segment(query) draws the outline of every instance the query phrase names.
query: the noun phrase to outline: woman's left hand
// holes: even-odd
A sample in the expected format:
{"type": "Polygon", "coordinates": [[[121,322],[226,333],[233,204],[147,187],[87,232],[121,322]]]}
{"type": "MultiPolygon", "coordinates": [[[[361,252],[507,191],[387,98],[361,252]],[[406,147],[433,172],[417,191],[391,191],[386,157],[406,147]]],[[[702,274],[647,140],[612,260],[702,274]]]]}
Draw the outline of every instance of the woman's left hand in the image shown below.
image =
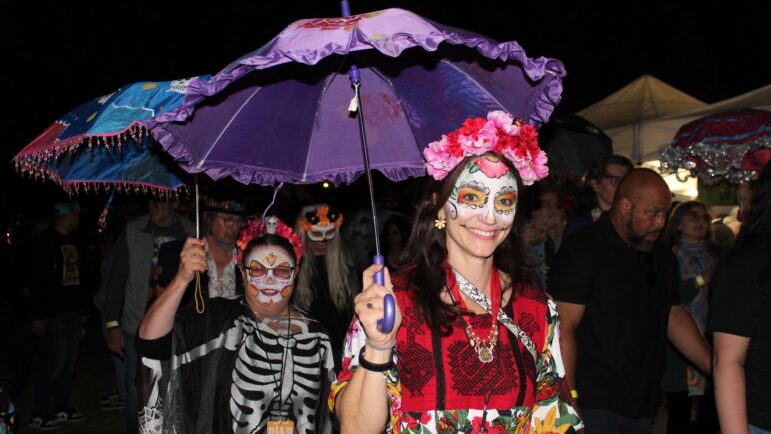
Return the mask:
{"type": "Polygon", "coordinates": [[[399,307],[393,292],[389,272],[383,265],[375,264],[367,268],[363,274],[363,291],[355,297],[354,304],[354,308],[359,320],[363,327],[368,339],[372,344],[380,346],[386,346],[394,342],[398,330],[402,320],[402,314],[399,307]],[[388,294],[394,296],[396,318],[393,329],[388,333],[382,333],[378,327],[378,321],[383,319],[384,296],[388,294]],[[385,276],[385,287],[374,282],[374,274],[384,268],[385,276]]]}

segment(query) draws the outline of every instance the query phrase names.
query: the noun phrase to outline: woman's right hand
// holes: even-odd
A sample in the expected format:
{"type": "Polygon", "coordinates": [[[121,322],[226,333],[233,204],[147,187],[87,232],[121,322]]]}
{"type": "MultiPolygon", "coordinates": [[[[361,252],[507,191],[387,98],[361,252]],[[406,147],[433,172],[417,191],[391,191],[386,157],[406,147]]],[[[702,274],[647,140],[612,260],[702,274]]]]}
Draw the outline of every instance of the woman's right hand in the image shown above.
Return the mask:
{"type": "Polygon", "coordinates": [[[190,282],[195,276],[195,271],[202,272],[207,271],[207,264],[205,250],[205,241],[190,237],[187,239],[180,254],[180,262],[176,277],[186,284],[190,282]]]}
{"type": "Polygon", "coordinates": [[[387,268],[379,264],[373,264],[363,272],[363,291],[355,297],[354,303],[354,308],[359,321],[362,325],[369,341],[374,345],[383,346],[390,345],[395,341],[396,335],[402,320],[402,314],[399,307],[393,292],[389,273],[387,268]],[[394,297],[396,318],[393,329],[388,333],[382,333],[378,328],[377,322],[383,319],[384,311],[384,298],[386,294],[390,294],[394,297]],[[374,274],[384,268],[385,275],[385,286],[374,283],[374,274]]]}

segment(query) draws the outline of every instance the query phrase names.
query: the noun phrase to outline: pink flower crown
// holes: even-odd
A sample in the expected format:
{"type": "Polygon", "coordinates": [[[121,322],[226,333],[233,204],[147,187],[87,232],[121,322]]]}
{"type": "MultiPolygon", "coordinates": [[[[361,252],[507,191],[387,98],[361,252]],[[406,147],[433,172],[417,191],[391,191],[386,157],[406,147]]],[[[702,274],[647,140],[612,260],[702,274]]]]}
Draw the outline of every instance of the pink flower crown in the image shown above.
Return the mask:
{"type": "Polygon", "coordinates": [[[269,216],[264,220],[252,221],[241,231],[236,243],[238,250],[236,261],[240,266],[242,263],[244,251],[250,242],[266,234],[274,234],[287,239],[293,247],[298,265],[304,253],[304,249],[301,237],[275,216],[269,216]]]}
{"type": "Polygon", "coordinates": [[[486,118],[467,118],[459,129],[443,136],[440,140],[430,143],[423,151],[428,173],[437,180],[443,180],[466,156],[481,155],[488,153],[495,153],[511,161],[519,173],[524,185],[529,185],[548,176],[547,155],[538,145],[538,134],[533,126],[526,124],[520,119],[515,120],[511,114],[501,111],[490,111],[486,118]]]}

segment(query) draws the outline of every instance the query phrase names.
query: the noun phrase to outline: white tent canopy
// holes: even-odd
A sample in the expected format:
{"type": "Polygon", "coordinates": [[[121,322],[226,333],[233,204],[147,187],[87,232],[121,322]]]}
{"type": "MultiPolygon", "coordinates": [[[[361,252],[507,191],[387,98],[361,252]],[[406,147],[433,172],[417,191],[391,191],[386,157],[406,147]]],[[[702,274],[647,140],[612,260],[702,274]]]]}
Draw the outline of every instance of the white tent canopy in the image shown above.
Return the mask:
{"type": "Polygon", "coordinates": [[[601,128],[613,141],[614,153],[624,155],[638,161],[646,159],[646,152],[643,148],[643,138],[649,132],[643,128],[643,124],[648,121],[704,108],[707,104],[665,83],[650,75],[646,74],[600,101],[582,110],[578,114],[601,128]]]}
{"type": "Polygon", "coordinates": [[[703,107],[708,104],[692,97],[652,76],[646,74],[627,85],[600,101],[576,113],[604,130],[621,127],[626,127],[643,121],[685,112],[703,107]]]}
{"type": "Polygon", "coordinates": [[[670,144],[678,129],[687,123],[707,115],[740,108],[752,108],[764,110],[771,110],[771,84],[747,93],[686,112],[642,121],[637,124],[608,129],[604,132],[612,138],[614,153],[628,156],[637,161],[644,161],[658,159],[660,151],[670,144]]]}

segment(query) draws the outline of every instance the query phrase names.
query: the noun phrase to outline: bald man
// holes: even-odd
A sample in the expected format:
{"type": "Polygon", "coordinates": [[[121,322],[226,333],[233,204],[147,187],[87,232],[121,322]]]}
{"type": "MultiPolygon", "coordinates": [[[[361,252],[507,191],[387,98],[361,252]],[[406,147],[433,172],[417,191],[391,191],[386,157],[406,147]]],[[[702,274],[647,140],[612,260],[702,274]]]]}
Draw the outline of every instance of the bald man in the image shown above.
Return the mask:
{"type": "Polygon", "coordinates": [[[561,322],[561,347],[568,381],[582,411],[587,434],[652,433],[652,419],[658,408],[659,389],[667,339],[699,369],[706,373],[710,372],[710,350],[695,323],[680,302],[676,284],[678,275],[675,257],[665,245],[656,242],[664,228],[671,198],[668,186],[656,172],[648,169],[634,169],[620,181],[611,209],[596,222],[567,240],[558,253],[549,274],[550,292],[556,300],[561,322]]]}

